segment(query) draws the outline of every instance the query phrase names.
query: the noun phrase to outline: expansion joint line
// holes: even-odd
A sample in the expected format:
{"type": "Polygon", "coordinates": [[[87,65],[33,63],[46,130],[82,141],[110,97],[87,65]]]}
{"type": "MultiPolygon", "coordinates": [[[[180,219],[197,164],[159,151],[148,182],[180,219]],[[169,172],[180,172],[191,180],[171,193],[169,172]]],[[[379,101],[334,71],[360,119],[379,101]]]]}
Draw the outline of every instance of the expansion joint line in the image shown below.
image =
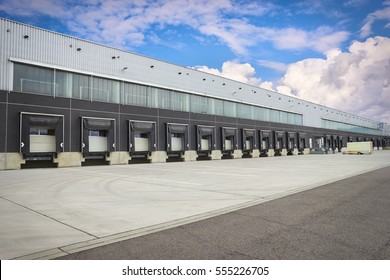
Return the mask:
{"type": "Polygon", "coordinates": [[[18,203],[7,198],[1,196],[0,198],[1,198],[9,202],[25,209],[35,213],[39,215],[49,219],[56,222],[73,229],[88,235],[96,239],[100,238],[99,237],[85,231],[68,224],[56,219],[38,211],[18,203]]]}

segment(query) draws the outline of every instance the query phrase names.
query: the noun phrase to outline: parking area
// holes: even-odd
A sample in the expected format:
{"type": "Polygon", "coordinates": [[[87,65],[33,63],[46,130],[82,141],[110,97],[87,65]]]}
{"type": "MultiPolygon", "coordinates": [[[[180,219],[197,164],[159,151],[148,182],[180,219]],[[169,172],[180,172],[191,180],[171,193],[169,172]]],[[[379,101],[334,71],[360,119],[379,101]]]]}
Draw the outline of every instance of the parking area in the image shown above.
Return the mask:
{"type": "Polygon", "coordinates": [[[156,164],[141,164],[53,169],[33,169],[1,172],[0,189],[0,259],[24,258],[28,259],[45,258],[53,258],[189,223],[247,207],[377,169],[390,165],[390,151],[376,151],[370,155],[348,155],[334,154],[209,161],[156,164]]]}

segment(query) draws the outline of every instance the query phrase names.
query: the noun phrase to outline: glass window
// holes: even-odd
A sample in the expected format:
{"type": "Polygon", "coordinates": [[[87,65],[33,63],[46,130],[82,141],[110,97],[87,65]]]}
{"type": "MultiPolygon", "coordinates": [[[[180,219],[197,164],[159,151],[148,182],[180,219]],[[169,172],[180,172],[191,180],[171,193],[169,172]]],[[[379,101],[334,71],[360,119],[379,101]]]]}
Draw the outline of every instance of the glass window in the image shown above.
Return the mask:
{"type": "Polygon", "coordinates": [[[212,99],[212,114],[216,115],[223,116],[223,100],[217,99],[212,99]]]}
{"type": "Polygon", "coordinates": [[[103,137],[107,137],[107,131],[105,130],[89,130],[89,134],[87,135],[92,136],[103,137]]]}
{"type": "Polygon", "coordinates": [[[288,123],[288,113],[286,112],[280,111],[279,114],[280,118],[280,122],[283,123],[288,123]]]}
{"type": "Polygon", "coordinates": [[[189,111],[189,95],[184,93],[172,91],[170,92],[171,98],[171,109],[177,111],[189,111]]]}
{"type": "Polygon", "coordinates": [[[280,122],[280,116],[279,111],[271,109],[270,112],[270,121],[273,122],[280,122]]]}
{"type": "Polygon", "coordinates": [[[237,116],[240,118],[249,119],[253,119],[253,106],[244,104],[237,104],[237,116]]]}
{"type": "Polygon", "coordinates": [[[298,114],[295,114],[294,119],[294,124],[297,125],[303,125],[303,116],[298,114]]]}
{"type": "Polygon", "coordinates": [[[150,93],[147,86],[128,83],[124,83],[123,96],[123,102],[124,104],[133,105],[137,106],[150,107],[150,93]]]}
{"type": "Polygon", "coordinates": [[[120,83],[117,81],[106,79],[94,77],[93,79],[92,98],[93,101],[99,101],[115,103],[119,103],[119,99],[120,83]]]}
{"type": "Polygon", "coordinates": [[[159,87],[158,92],[158,106],[160,109],[164,109],[171,110],[171,96],[170,91],[165,89],[160,89],[159,87]]]}
{"type": "MultiPolygon", "coordinates": [[[[199,113],[206,114],[212,111],[210,107],[210,110],[209,111],[209,101],[207,97],[195,95],[191,95],[191,112],[195,113],[199,113]]],[[[210,106],[211,107],[211,104],[210,106]]]]}
{"type": "Polygon", "coordinates": [[[53,129],[46,128],[42,127],[30,127],[30,135],[47,135],[54,136],[55,134],[55,130],[53,129]]]}
{"type": "Polygon", "coordinates": [[[73,73],[72,76],[72,97],[76,99],[78,99],[91,100],[90,95],[90,76],[73,73]]]}
{"type": "Polygon", "coordinates": [[[55,88],[54,79],[54,70],[41,67],[15,63],[14,66],[14,84],[13,82],[14,91],[23,92],[34,93],[46,95],[54,95],[55,88]]]}
{"type": "Polygon", "coordinates": [[[55,72],[56,86],[57,84],[56,96],[72,98],[72,91],[73,77],[73,73],[57,70],[55,72]]]}
{"type": "Polygon", "coordinates": [[[236,109],[236,103],[228,101],[223,101],[223,115],[229,117],[235,117],[237,116],[236,109]]]}

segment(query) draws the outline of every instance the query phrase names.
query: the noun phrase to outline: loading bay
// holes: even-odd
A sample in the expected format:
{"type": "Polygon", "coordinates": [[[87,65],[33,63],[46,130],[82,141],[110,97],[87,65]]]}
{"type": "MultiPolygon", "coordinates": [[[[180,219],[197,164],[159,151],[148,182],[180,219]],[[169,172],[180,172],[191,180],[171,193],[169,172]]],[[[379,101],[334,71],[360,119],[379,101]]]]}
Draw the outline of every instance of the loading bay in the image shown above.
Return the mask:
{"type": "MultiPolygon", "coordinates": [[[[71,258],[72,254],[86,252],[91,249],[97,249],[142,237],[150,236],[200,221],[211,221],[209,218],[228,217],[224,214],[260,207],[257,211],[269,216],[270,221],[283,218],[283,212],[275,216],[276,210],[267,209],[267,202],[286,197],[322,186],[350,178],[356,178],[344,187],[359,189],[359,184],[365,180],[358,177],[369,173],[382,179],[375,183],[382,185],[385,192],[381,197],[389,197],[390,177],[388,172],[390,164],[390,151],[375,151],[370,155],[344,155],[340,154],[322,155],[291,156],[264,158],[167,163],[163,164],[139,164],[108,166],[94,166],[75,168],[43,169],[30,169],[0,172],[0,259],[36,259],[71,258]]],[[[378,215],[375,222],[386,226],[377,234],[370,232],[369,238],[385,244],[389,243],[388,214],[386,217],[378,215]]],[[[316,203],[334,198],[343,198],[343,188],[323,198],[320,192],[316,194],[316,203]]],[[[357,198],[364,197],[365,191],[357,191],[353,195],[367,210],[375,202],[357,198]]],[[[193,252],[193,258],[222,258],[222,256],[209,253],[193,252]]],[[[215,235],[219,231],[213,231],[213,225],[218,226],[216,222],[203,226],[203,234],[215,235]]],[[[303,201],[309,211],[315,198],[307,196],[303,201]]],[[[387,199],[382,205],[381,212],[390,213],[390,205],[387,199]]],[[[224,229],[222,235],[234,236],[234,226],[228,230],[224,229]]],[[[275,258],[270,251],[263,250],[264,254],[258,258],[275,258]]],[[[373,219],[365,215],[364,211],[359,214],[362,221],[361,226],[366,224],[363,219],[373,219]]],[[[390,258],[388,250],[376,256],[380,258],[390,258]]],[[[327,258],[315,253],[307,258],[327,258]]],[[[370,255],[354,255],[357,258],[370,258],[370,255]]],[[[334,229],[331,235],[337,239],[338,230],[334,229]]],[[[357,237],[361,228],[355,225],[357,237]]],[[[221,238],[222,242],[230,243],[228,239],[221,238]]],[[[101,259],[112,258],[108,256],[100,255],[101,259]]],[[[241,257],[256,258],[256,255],[246,256],[241,257]]],[[[293,209],[295,203],[285,209],[293,209]]],[[[288,258],[279,254],[276,258],[288,258]]],[[[191,259],[191,254],[182,257],[191,259]]],[[[341,224],[349,224],[340,219],[341,224]]],[[[148,258],[147,254],[138,257],[148,258]]],[[[346,254],[345,258],[354,257],[346,254]]],[[[337,220],[338,216],[334,215],[333,219],[337,220]]],[[[366,178],[366,186],[370,181],[366,178]]]]}

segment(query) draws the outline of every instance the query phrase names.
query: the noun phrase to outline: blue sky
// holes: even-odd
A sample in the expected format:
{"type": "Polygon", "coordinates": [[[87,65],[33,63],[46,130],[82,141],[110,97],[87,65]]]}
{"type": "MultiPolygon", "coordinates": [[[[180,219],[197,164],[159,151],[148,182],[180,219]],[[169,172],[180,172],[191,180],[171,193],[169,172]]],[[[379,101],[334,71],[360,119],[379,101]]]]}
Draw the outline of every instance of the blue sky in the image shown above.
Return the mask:
{"type": "Polygon", "coordinates": [[[45,0],[0,0],[0,17],[6,18],[112,46],[184,66],[188,66],[312,101],[343,110],[390,123],[390,80],[390,0],[329,0],[325,1],[313,0],[281,1],[191,0],[152,1],[144,0],[127,1],[123,0],[53,1],[45,0]]]}

